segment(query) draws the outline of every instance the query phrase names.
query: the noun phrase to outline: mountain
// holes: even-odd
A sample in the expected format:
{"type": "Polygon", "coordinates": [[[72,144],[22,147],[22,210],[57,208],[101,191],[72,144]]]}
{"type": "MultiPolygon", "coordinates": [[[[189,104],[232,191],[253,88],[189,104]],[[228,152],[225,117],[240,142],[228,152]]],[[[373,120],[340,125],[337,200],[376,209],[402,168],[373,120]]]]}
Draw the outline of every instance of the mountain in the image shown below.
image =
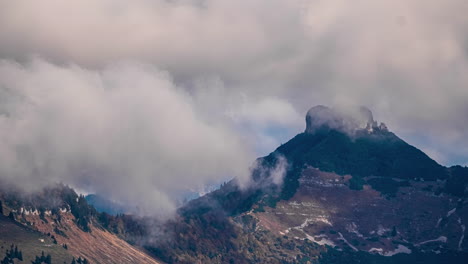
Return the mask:
{"type": "Polygon", "coordinates": [[[98,210],[90,204],[109,210],[110,203],[103,197],[95,196],[84,198],[65,185],[54,186],[33,194],[25,194],[8,187],[0,188],[0,225],[5,228],[0,231],[0,241],[4,247],[1,257],[11,255],[11,244],[17,245],[27,259],[31,260],[43,250],[61,263],[69,263],[71,257],[82,257],[93,263],[326,263],[465,263],[468,258],[468,242],[465,236],[468,219],[468,168],[460,166],[444,167],[391,132],[385,124],[375,121],[370,110],[364,107],[346,111],[319,106],[310,109],[306,116],[306,129],[267,156],[257,159],[251,170],[252,180],[246,187],[241,188],[234,179],[215,190],[182,206],[175,217],[166,222],[122,214],[112,215],[98,210]]]}
{"type": "Polygon", "coordinates": [[[99,212],[104,212],[112,215],[125,214],[127,210],[122,206],[114,202],[109,200],[102,196],[97,194],[90,194],[85,196],[86,201],[91,205],[99,212]]]}
{"type": "Polygon", "coordinates": [[[168,263],[407,263],[464,263],[468,255],[468,246],[465,240],[465,232],[468,215],[466,204],[468,176],[468,168],[457,166],[449,168],[440,165],[418,149],[410,145],[388,130],[385,124],[376,124],[369,109],[362,108],[354,113],[345,113],[322,106],[311,108],[306,117],[306,130],[278,148],[268,156],[258,159],[252,171],[253,182],[248,189],[240,189],[234,180],[223,186],[218,190],[191,202],[180,210],[180,218],[166,225],[167,232],[179,239],[170,242],[156,243],[149,249],[168,263]],[[288,165],[282,183],[277,184],[275,180],[278,164],[285,161],[288,165]]]}
{"type": "Polygon", "coordinates": [[[13,257],[14,263],[42,263],[42,261],[37,261],[36,257],[44,256],[45,264],[47,255],[53,263],[73,263],[73,257],[77,260],[86,260],[86,263],[139,263],[156,264],[160,262],[141,248],[130,244],[110,230],[109,218],[113,220],[113,225],[123,225],[121,218],[99,213],[88,204],[83,196],[79,196],[69,187],[62,185],[53,186],[34,193],[26,193],[2,183],[0,187],[0,259],[9,264],[9,247],[17,247],[22,253],[23,262],[13,257]],[[103,226],[106,221],[109,226],[103,226]]]}

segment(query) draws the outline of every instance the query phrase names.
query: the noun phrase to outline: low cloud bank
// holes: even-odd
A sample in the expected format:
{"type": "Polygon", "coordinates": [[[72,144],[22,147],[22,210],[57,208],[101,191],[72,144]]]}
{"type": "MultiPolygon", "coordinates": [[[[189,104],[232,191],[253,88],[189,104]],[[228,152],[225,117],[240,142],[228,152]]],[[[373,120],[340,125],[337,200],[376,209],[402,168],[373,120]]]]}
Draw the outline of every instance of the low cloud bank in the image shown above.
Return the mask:
{"type": "Polygon", "coordinates": [[[37,59],[24,66],[7,61],[0,61],[0,90],[2,101],[0,112],[0,173],[1,177],[31,190],[55,182],[65,182],[89,192],[95,192],[123,203],[137,206],[142,214],[167,213],[174,210],[173,193],[212,181],[238,177],[241,182],[249,179],[248,168],[254,157],[254,153],[233,126],[219,117],[215,118],[204,115],[198,109],[196,100],[184,90],[174,84],[169,74],[148,65],[133,63],[118,64],[100,71],[91,71],[72,65],[62,67],[37,59]]]}
{"type": "Polygon", "coordinates": [[[255,157],[264,155],[304,129],[304,114],[313,105],[323,104],[336,109],[364,105],[372,109],[377,120],[385,122],[389,128],[445,165],[456,163],[467,165],[468,145],[463,143],[468,136],[468,52],[468,22],[466,18],[467,0],[368,1],[266,0],[208,0],[150,1],[94,0],[56,1],[0,0],[0,142],[0,176],[30,188],[47,182],[64,181],[88,192],[100,192],[124,203],[141,205],[140,211],[173,211],[175,193],[184,188],[194,189],[208,182],[222,181],[234,177],[248,180],[248,168],[255,157]]]}

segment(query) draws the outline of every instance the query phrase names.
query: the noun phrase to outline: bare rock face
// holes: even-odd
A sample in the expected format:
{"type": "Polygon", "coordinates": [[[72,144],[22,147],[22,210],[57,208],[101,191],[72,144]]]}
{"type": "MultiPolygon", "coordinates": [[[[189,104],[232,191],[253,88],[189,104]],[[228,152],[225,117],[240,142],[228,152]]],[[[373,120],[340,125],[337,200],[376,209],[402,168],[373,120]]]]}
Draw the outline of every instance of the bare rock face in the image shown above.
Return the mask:
{"type": "Polygon", "coordinates": [[[356,109],[338,110],[321,105],[312,107],[307,113],[306,118],[306,133],[315,133],[319,131],[337,130],[349,134],[353,134],[359,130],[366,130],[369,134],[382,129],[386,131],[386,126],[382,124],[379,126],[377,122],[373,118],[372,112],[367,108],[363,106],[356,109]]]}
{"type": "Polygon", "coordinates": [[[329,130],[332,129],[343,130],[347,128],[350,124],[348,124],[346,119],[340,114],[334,110],[325,106],[320,105],[312,107],[307,113],[306,118],[306,133],[313,133],[320,129],[325,129],[329,130]]]}
{"type": "Polygon", "coordinates": [[[377,125],[376,121],[374,121],[372,112],[367,107],[361,106],[360,108],[359,106],[359,111],[357,115],[353,117],[355,117],[359,123],[359,127],[365,127],[369,125],[372,127],[377,126],[377,125]]]}

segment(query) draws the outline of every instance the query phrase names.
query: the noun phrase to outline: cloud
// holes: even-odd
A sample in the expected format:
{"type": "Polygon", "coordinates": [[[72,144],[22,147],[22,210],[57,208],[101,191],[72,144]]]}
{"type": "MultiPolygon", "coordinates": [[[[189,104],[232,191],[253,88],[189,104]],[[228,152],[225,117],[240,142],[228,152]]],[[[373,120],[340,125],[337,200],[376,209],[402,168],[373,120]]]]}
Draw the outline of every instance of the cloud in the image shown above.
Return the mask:
{"type": "MultiPolygon", "coordinates": [[[[232,94],[243,94],[257,101],[264,97],[279,98],[293,107],[293,111],[303,114],[313,105],[322,104],[334,107],[344,105],[367,105],[375,115],[408,140],[417,140],[414,135],[427,134],[427,142],[439,140],[443,142],[427,146],[451,157],[468,156],[468,149],[459,147],[459,142],[467,137],[468,65],[468,22],[463,11],[468,4],[463,0],[438,1],[434,0],[391,1],[387,0],[374,1],[360,0],[351,2],[339,0],[324,1],[316,0],[263,0],[245,1],[211,0],[147,1],[98,0],[64,1],[47,0],[34,2],[23,0],[11,1],[1,0],[0,5],[0,57],[22,62],[34,53],[58,63],[72,63],[88,68],[102,69],[117,61],[130,59],[149,63],[169,72],[177,83],[186,83],[185,89],[192,93],[194,80],[209,77],[220,79],[228,98],[232,94]]],[[[282,123],[289,118],[281,115],[282,123]]]]}
{"type": "Polygon", "coordinates": [[[465,0],[358,1],[322,0],[180,0],[176,1],[156,0],[103,0],[55,1],[0,0],[0,56],[2,63],[0,106],[2,133],[7,144],[2,153],[20,153],[22,162],[39,165],[21,167],[17,155],[3,160],[18,175],[30,175],[35,167],[46,168],[43,172],[33,171],[40,178],[54,177],[70,170],[75,174],[85,174],[78,183],[98,186],[109,193],[126,193],[103,183],[115,173],[137,175],[132,178],[116,177],[115,186],[133,184],[158,190],[153,200],[165,200],[175,185],[196,185],[216,178],[221,174],[238,175],[255,153],[265,154],[304,128],[304,115],[311,106],[321,104],[336,108],[364,105],[372,109],[376,120],[385,122],[391,130],[417,146],[437,154],[438,162],[467,164],[468,145],[463,143],[468,134],[468,53],[468,21],[464,12],[468,4],[465,0]],[[31,55],[37,55],[52,63],[37,60],[31,63],[31,55]],[[85,164],[89,172],[76,172],[85,164]]]}
{"type": "Polygon", "coordinates": [[[0,118],[0,135],[2,146],[0,153],[0,174],[28,188],[56,181],[63,181],[89,191],[94,191],[129,204],[137,203],[141,210],[168,210],[173,209],[171,193],[205,182],[233,177],[248,178],[247,169],[254,157],[249,149],[229,126],[222,122],[210,123],[197,114],[196,106],[189,95],[182,89],[174,85],[169,75],[151,66],[133,63],[118,64],[100,71],[90,71],[74,65],[60,67],[37,59],[23,66],[6,61],[0,61],[0,86],[4,101],[0,118]]]}
{"type": "Polygon", "coordinates": [[[257,159],[252,168],[252,174],[255,180],[256,187],[264,188],[265,187],[270,188],[273,186],[278,187],[282,187],[289,165],[288,160],[282,154],[275,153],[273,157],[269,160],[263,159],[257,159]]]}

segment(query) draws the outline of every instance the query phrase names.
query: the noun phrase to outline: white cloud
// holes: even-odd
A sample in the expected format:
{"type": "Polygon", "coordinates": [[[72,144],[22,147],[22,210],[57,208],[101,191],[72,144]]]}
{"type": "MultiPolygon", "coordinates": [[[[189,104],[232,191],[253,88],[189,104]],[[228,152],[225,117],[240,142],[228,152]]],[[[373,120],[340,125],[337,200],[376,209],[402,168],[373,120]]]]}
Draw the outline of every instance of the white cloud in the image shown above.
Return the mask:
{"type": "MultiPolygon", "coordinates": [[[[240,175],[253,156],[252,149],[264,153],[304,128],[303,118],[310,107],[319,104],[332,106],[365,105],[372,109],[376,120],[387,122],[390,129],[424,149],[429,149],[448,164],[458,161],[467,164],[468,148],[463,143],[468,134],[468,54],[468,22],[465,12],[468,2],[464,0],[397,0],[358,0],[353,2],[338,0],[180,0],[176,1],[156,0],[102,0],[58,1],[0,0],[0,35],[1,81],[0,113],[9,113],[1,119],[3,141],[8,143],[1,151],[6,169],[20,175],[53,178],[71,169],[75,175],[83,163],[90,169],[79,183],[98,186],[103,174],[130,174],[142,181],[118,177],[114,184],[121,187],[130,183],[147,188],[155,186],[165,196],[176,184],[189,185],[214,179],[221,174],[240,175]],[[29,62],[31,55],[38,55],[55,63],[29,62]],[[21,158],[6,155],[13,152],[22,154],[21,158]],[[147,176],[156,171],[158,175],[153,178],[147,176]],[[21,166],[25,161],[35,166],[21,166]],[[128,59],[135,63],[119,63],[128,59]]],[[[113,185],[99,187],[109,192],[113,185]]]]}
{"type": "Polygon", "coordinates": [[[227,124],[220,122],[210,124],[197,115],[196,106],[185,91],[174,85],[169,75],[150,66],[132,63],[119,64],[100,71],[90,71],[74,65],[61,67],[37,59],[23,66],[6,61],[0,61],[0,86],[3,94],[10,93],[16,95],[7,97],[0,118],[0,135],[2,146],[0,153],[0,173],[4,176],[29,187],[46,184],[52,181],[63,181],[129,203],[138,202],[141,209],[150,210],[160,207],[165,210],[174,209],[169,203],[172,192],[213,180],[237,177],[244,180],[248,178],[248,168],[254,157],[248,148],[227,124]]]}

